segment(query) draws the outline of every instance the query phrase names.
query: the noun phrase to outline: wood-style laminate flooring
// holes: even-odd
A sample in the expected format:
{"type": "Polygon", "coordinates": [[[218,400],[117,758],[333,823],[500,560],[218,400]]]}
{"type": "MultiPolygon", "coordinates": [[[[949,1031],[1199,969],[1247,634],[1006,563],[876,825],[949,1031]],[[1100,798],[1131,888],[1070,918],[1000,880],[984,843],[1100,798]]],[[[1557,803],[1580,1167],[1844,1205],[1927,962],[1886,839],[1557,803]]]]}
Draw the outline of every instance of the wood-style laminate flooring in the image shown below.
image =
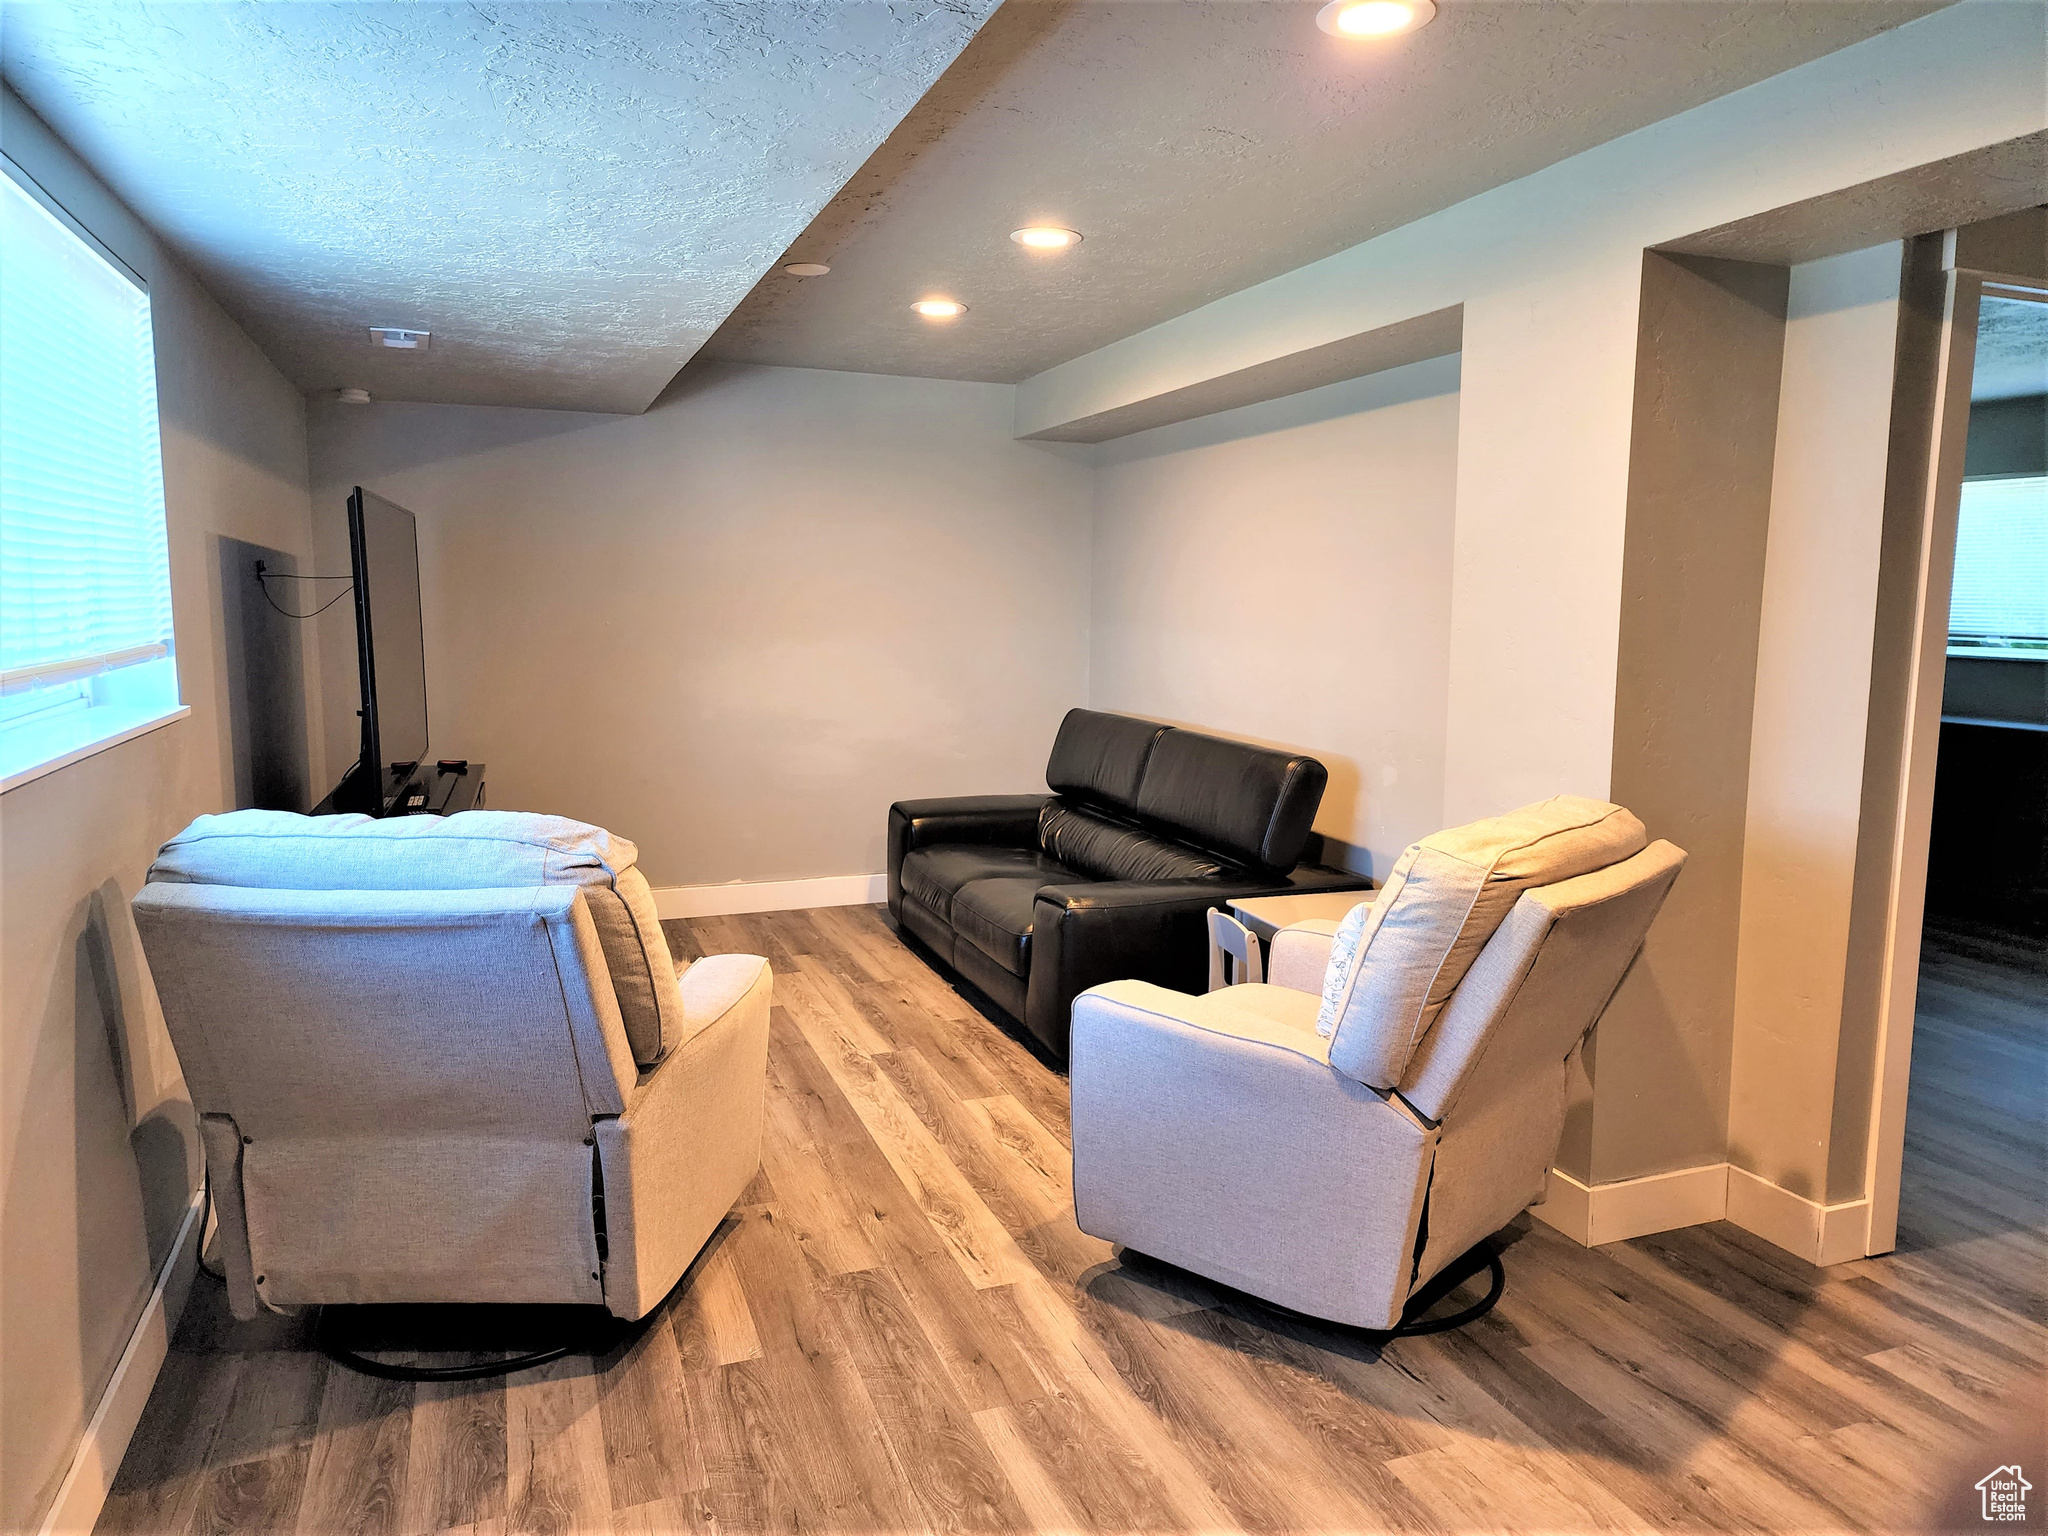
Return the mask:
{"type": "Polygon", "coordinates": [[[848,908],[669,924],[677,953],[764,952],[776,970],[765,1168],[709,1250],[646,1327],[619,1346],[498,1381],[417,1387],[355,1375],[307,1350],[304,1320],[231,1321],[218,1283],[203,1275],[103,1515],[102,1532],[482,1533],[724,1531],[1901,1530],[2041,1385],[2044,1353],[2044,980],[1961,949],[1929,948],[1918,1038],[1899,1252],[1821,1272],[1723,1224],[1585,1250],[1526,1216],[1504,1232],[1509,1288],[1493,1314],[1461,1332],[1394,1341],[1283,1319],[1175,1271],[1119,1258],[1072,1223],[1065,1083],[904,949],[876,908],[848,908]]]}

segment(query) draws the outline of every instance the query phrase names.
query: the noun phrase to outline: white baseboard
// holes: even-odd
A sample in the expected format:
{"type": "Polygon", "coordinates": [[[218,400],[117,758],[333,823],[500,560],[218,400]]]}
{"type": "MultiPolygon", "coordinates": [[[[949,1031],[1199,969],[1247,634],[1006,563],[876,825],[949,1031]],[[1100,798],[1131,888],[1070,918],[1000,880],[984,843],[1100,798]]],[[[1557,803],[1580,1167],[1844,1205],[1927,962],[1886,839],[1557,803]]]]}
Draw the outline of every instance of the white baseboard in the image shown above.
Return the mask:
{"type": "Polygon", "coordinates": [[[1570,1176],[1552,1167],[1547,1179],[1544,1200],[1529,1209],[1531,1214],[1582,1245],[1589,1245],[1591,1189],[1570,1176]]]}
{"type": "Polygon", "coordinates": [[[1865,1257],[1870,1204],[1866,1198],[1823,1207],[1728,1163],[1718,1163],[1631,1180],[1589,1186],[1553,1167],[1543,1201],[1531,1213],[1587,1247],[1723,1219],[1821,1267],[1865,1257]]]}
{"type": "Polygon", "coordinates": [[[663,920],[879,903],[887,899],[885,874],[861,874],[780,881],[732,882],[723,884],[657,888],[653,890],[658,916],[663,920]]]}
{"type": "Polygon", "coordinates": [[[41,1526],[39,1536],[88,1536],[97,1522],[114,1479],[169,1350],[169,1344],[190,1293],[203,1234],[204,1190],[195,1194],[159,1272],[154,1289],[85,1430],[70,1467],[41,1526]]]}
{"type": "Polygon", "coordinates": [[[1726,1210],[1726,1163],[1717,1163],[1640,1178],[1588,1186],[1555,1168],[1551,1169],[1544,1203],[1533,1208],[1536,1216],[1588,1247],[1721,1219],[1726,1210]]]}
{"type": "Polygon", "coordinates": [[[1726,1220],[1816,1265],[1823,1266],[1865,1257],[1871,1205],[1866,1198],[1824,1206],[1793,1193],[1751,1172],[1730,1165],[1726,1220]]]}

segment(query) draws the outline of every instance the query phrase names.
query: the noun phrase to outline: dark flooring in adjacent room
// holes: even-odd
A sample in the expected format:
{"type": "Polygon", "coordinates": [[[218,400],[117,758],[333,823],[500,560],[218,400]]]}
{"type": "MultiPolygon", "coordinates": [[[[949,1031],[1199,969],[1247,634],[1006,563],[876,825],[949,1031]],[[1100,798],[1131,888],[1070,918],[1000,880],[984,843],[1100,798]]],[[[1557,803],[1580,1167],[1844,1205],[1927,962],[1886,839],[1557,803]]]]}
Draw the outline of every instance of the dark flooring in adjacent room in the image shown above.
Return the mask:
{"type": "Polygon", "coordinates": [[[678,954],[740,950],[770,955],[777,974],[766,1167],[711,1249],[644,1330],[596,1360],[574,1357],[506,1381],[414,1387],[348,1373],[305,1349],[303,1321],[231,1322],[220,1287],[204,1273],[100,1525],[102,1532],[479,1532],[1199,1530],[1904,1529],[2007,1429],[2013,1401],[2039,1400],[2048,1330],[2043,1108],[2048,1074],[2048,980],[1981,941],[1935,939],[1926,956],[1898,1253],[1819,1272],[1724,1224],[1586,1250],[1524,1216],[1505,1233],[1508,1291],[1496,1311],[1466,1330],[1373,1347],[1370,1337],[1279,1318],[1172,1271],[1120,1261],[1070,1219],[1065,1083],[904,950],[877,909],[849,908],[668,924],[678,954]]]}

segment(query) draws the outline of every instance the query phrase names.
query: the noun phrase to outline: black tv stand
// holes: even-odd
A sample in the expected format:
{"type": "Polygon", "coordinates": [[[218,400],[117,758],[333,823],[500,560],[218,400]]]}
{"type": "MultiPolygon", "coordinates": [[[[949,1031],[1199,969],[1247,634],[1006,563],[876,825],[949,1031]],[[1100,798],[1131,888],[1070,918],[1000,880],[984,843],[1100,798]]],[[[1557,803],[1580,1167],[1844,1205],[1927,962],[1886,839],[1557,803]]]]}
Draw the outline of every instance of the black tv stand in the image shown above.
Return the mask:
{"type": "Polygon", "coordinates": [[[485,763],[470,760],[461,768],[441,769],[433,762],[387,767],[375,792],[363,783],[359,765],[353,765],[333,790],[311,810],[313,816],[356,813],[385,817],[419,814],[448,815],[485,808],[485,763]]]}

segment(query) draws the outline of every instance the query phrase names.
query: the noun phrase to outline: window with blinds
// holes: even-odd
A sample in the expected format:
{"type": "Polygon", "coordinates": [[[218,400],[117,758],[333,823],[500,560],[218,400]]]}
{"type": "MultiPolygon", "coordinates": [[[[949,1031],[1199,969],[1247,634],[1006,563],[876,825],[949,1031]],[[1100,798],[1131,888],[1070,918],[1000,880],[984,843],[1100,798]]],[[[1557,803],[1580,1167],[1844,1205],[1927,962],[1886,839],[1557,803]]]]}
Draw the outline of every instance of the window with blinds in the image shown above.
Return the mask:
{"type": "Polygon", "coordinates": [[[181,714],[175,666],[150,303],[146,287],[78,228],[9,163],[0,163],[0,422],[0,788],[7,788],[181,714]]]}
{"type": "Polygon", "coordinates": [[[1962,484],[1949,623],[1949,655],[2048,660],[2048,476],[2020,475],[1966,481],[1962,484]]]}

